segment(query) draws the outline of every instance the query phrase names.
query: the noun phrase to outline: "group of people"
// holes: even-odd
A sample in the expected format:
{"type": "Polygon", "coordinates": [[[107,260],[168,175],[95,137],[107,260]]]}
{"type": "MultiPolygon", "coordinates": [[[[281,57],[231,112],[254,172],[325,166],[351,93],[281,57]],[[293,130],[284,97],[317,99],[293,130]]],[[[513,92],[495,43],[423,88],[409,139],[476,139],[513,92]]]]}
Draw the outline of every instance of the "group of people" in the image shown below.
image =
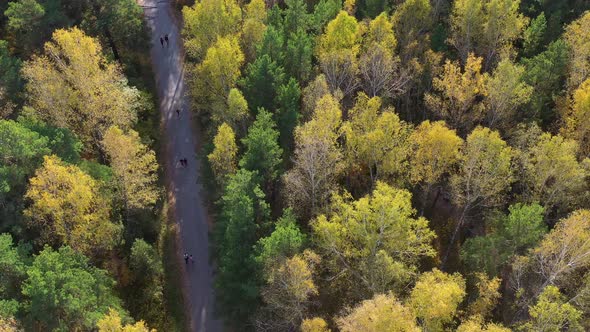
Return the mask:
{"type": "Polygon", "coordinates": [[[169,39],[168,34],[166,34],[162,37],[161,35],[160,40],[160,41],[162,48],[164,47],[164,43],[166,43],[166,47],[170,46],[169,45],[169,39]]]}
{"type": "Polygon", "coordinates": [[[194,263],[193,255],[191,254],[190,256],[189,254],[185,252],[183,258],[184,256],[185,264],[189,265],[188,264],[190,260],[191,263],[194,263]]]}
{"type": "Polygon", "coordinates": [[[183,158],[179,160],[181,167],[185,168],[186,166],[187,168],[188,162],[186,158],[185,158],[183,158]]]}

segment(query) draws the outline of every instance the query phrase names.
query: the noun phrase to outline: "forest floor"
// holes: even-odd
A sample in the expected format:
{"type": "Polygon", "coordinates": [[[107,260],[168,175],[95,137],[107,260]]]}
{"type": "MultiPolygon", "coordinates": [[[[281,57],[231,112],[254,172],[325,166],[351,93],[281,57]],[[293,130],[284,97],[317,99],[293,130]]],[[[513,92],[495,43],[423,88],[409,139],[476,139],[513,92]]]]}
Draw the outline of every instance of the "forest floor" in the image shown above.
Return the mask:
{"type": "Polygon", "coordinates": [[[178,228],[179,249],[178,260],[182,260],[185,252],[193,256],[193,261],[186,264],[182,261],[185,296],[191,331],[204,331],[213,332],[222,330],[222,324],[214,315],[213,268],[209,261],[210,257],[209,252],[207,212],[202,195],[203,187],[199,182],[200,167],[196,152],[199,134],[191,118],[191,110],[184,79],[183,49],[178,21],[174,17],[169,1],[157,0],[140,0],[140,4],[143,8],[152,36],[151,58],[156,81],[163,134],[163,143],[166,157],[164,166],[166,175],[168,195],[172,210],[171,215],[175,217],[178,228]],[[160,38],[168,35],[169,42],[161,46],[160,38]],[[186,159],[187,165],[182,167],[180,159],[186,159]]]}

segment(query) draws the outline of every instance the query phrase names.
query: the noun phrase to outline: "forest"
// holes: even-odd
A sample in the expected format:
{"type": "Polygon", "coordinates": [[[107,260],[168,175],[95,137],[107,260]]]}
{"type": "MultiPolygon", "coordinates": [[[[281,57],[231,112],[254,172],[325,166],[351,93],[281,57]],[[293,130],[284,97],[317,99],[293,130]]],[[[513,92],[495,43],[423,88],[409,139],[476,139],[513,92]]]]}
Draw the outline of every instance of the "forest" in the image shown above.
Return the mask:
{"type": "MultiPolygon", "coordinates": [[[[185,68],[193,121],[201,131],[199,157],[212,228],[210,233],[216,313],[228,331],[374,332],[379,331],[590,331],[590,0],[175,0],[170,4],[181,25],[185,68]]],[[[0,2],[0,331],[185,331],[187,326],[176,225],[169,211],[161,120],[149,50],[153,41],[140,4],[134,0],[12,0],[0,2]]]]}

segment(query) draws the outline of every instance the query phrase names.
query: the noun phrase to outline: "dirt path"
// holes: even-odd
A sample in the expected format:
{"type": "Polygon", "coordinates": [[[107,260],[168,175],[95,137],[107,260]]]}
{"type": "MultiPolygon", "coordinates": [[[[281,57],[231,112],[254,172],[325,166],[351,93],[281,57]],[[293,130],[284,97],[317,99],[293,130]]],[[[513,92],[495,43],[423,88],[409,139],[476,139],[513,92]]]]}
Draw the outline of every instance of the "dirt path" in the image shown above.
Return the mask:
{"type": "Polygon", "coordinates": [[[148,25],[152,32],[151,58],[158,92],[166,152],[166,176],[169,195],[179,229],[181,251],[193,255],[194,262],[187,265],[185,271],[186,294],[191,331],[210,332],[222,331],[222,323],[213,316],[213,285],[212,268],[209,261],[208,227],[204,202],[201,192],[203,187],[198,183],[200,171],[196,156],[196,151],[198,134],[191,121],[189,100],[185,93],[182,44],[177,21],[174,19],[169,1],[159,0],[140,0],[148,25]],[[160,38],[167,34],[169,38],[169,45],[160,46],[160,38]],[[187,166],[183,168],[178,160],[186,158],[187,166]],[[180,116],[177,115],[176,109],[180,109],[180,116]]]}

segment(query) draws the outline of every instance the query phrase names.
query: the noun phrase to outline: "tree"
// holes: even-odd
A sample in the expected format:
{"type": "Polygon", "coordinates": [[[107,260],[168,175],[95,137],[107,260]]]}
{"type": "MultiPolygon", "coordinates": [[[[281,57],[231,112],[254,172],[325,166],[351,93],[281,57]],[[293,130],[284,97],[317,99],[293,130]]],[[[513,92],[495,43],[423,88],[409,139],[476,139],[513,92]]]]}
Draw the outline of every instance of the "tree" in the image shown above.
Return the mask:
{"type": "Polygon", "coordinates": [[[182,32],[185,42],[185,46],[189,55],[197,60],[202,60],[210,47],[217,43],[218,38],[223,39],[236,34],[240,29],[240,23],[242,19],[242,14],[239,6],[235,0],[225,0],[221,1],[213,0],[204,0],[196,2],[192,7],[184,6],[182,12],[184,24],[182,32]]]}
{"type": "Polygon", "coordinates": [[[426,330],[442,330],[445,324],[451,322],[457,313],[458,306],[462,302],[465,295],[465,282],[462,276],[457,273],[450,275],[435,269],[431,270],[433,271],[423,273],[419,278],[410,295],[409,304],[417,317],[422,323],[426,330]]]}
{"type": "Polygon", "coordinates": [[[8,18],[7,29],[14,34],[22,38],[23,45],[22,47],[29,53],[39,40],[39,36],[35,32],[43,31],[44,29],[48,28],[44,23],[44,17],[46,13],[45,8],[35,0],[20,0],[16,1],[8,2],[8,7],[4,13],[4,15],[8,18]]]}
{"type": "Polygon", "coordinates": [[[264,194],[255,180],[256,173],[242,169],[230,177],[220,202],[222,214],[215,228],[215,242],[217,246],[216,252],[219,260],[219,271],[216,280],[217,295],[226,317],[233,321],[243,321],[248,318],[256,307],[258,292],[256,277],[256,266],[252,256],[254,245],[258,237],[258,230],[265,227],[269,214],[269,206],[264,200],[264,194]]]}
{"type": "Polygon", "coordinates": [[[236,88],[231,88],[228,95],[227,100],[227,107],[224,109],[220,109],[216,112],[212,114],[212,118],[214,122],[222,124],[226,123],[226,124],[230,125],[232,129],[237,130],[241,129],[244,125],[244,121],[248,118],[248,104],[241,91],[236,88]]]}
{"type": "Polygon", "coordinates": [[[491,315],[494,308],[498,303],[498,302],[501,297],[499,290],[501,282],[500,278],[496,277],[492,279],[488,278],[484,273],[475,273],[476,281],[476,285],[478,296],[476,300],[471,303],[468,308],[469,315],[472,317],[478,317],[485,318],[491,315]]]}
{"type": "Polygon", "coordinates": [[[300,84],[307,81],[311,75],[312,67],[313,43],[313,38],[303,28],[299,28],[294,32],[290,33],[287,42],[285,56],[285,69],[288,75],[297,79],[300,84]]]}
{"type": "Polygon", "coordinates": [[[210,163],[217,180],[220,184],[224,184],[229,176],[233,175],[237,170],[236,160],[238,149],[234,132],[230,126],[224,123],[218,127],[218,131],[213,140],[214,149],[208,156],[209,163],[210,163]]]}
{"type": "Polygon", "coordinates": [[[35,56],[23,66],[23,75],[29,81],[26,86],[29,102],[41,118],[53,126],[68,128],[78,135],[83,141],[97,148],[105,131],[113,125],[126,129],[135,121],[138,106],[139,94],[135,88],[129,87],[120,69],[116,64],[108,62],[102,53],[99,43],[76,28],[68,30],[58,30],[53,33],[53,40],[45,44],[45,55],[35,56]]]}
{"type": "Polygon", "coordinates": [[[299,110],[300,108],[301,92],[296,79],[290,78],[286,84],[281,85],[278,89],[275,103],[277,104],[277,108],[276,115],[278,127],[280,134],[280,141],[284,151],[289,151],[292,149],[294,128],[295,129],[299,122],[300,114],[299,110]]]}
{"type": "MultiPolygon", "coordinates": [[[[6,96],[1,98],[0,99],[0,108],[5,108],[9,106],[8,104],[18,101],[20,96],[19,94],[22,88],[23,82],[20,73],[22,61],[16,57],[11,56],[9,49],[8,42],[0,39],[0,85],[2,85],[6,96]]],[[[9,4],[15,3],[14,1],[9,4]]]]}
{"type": "Polygon", "coordinates": [[[342,170],[341,163],[342,156],[337,141],[342,115],[338,102],[329,94],[323,97],[317,102],[313,119],[295,129],[295,148],[292,168],[283,177],[288,204],[303,218],[313,216],[320,212],[327,202],[332,190],[335,189],[336,181],[342,170]]]}
{"type": "Polygon", "coordinates": [[[317,317],[313,317],[315,318],[308,319],[304,319],[301,324],[300,328],[301,332],[331,332],[325,320],[321,318],[317,317]]]}
{"type": "Polygon", "coordinates": [[[579,88],[575,90],[572,97],[571,106],[568,113],[565,117],[564,121],[565,123],[562,132],[568,137],[576,139],[580,147],[579,154],[582,156],[586,156],[590,155],[590,78],[581,84],[579,88]]]}
{"type": "Polygon", "coordinates": [[[325,262],[326,269],[333,277],[333,285],[339,285],[342,292],[355,299],[363,298],[398,288],[412,277],[420,258],[434,256],[435,252],[430,243],[435,235],[428,227],[428,221],[422,217],[414,218],[415,211],[411,206],[411,195],[408,191],[394,188],[378,181],[372,194],[353,202],[349,194],[333,194],[329,216],[321,215],[311,222],[313,236],[316,245],[325,262]]]}
{"type": "Polygon", "coordinates": [[[265,33],[266,27],[265,23],[267,14],[264,0],[253,0],[245,6],[244,13],[244,20],[242,26],[242,36],[241,40],[243,49],[248,59],[254,59],[256,55],[256,46],[262,39],[265,33]]]}
{"type": "Polygon", "coordinates": [[[111,249],[117,243],[121,229],[120,225],[114,224],[109,220],[110,208],[108,201],[100,192],[99,183],[83,172],[76,166],[64,164],[57,156],[45,156],[43,165],[35,172],[35,176],[31,180],[25,196],[32,204],[23,212],[30,220],[31,226],[41,231],[40,242],[53,244],[62,243],[70,246],[77,251],[94,256],[111,249]]]}
{"type": "MultiPolygon", "coordinates": [[[[0,235],[0,268],[2,272],[0,275],[0,295],[1,301],[13,301],[19,298],[20,288],[25,277],[26,267],[25,261],[21,255],[18,247],[14,246],[12,235],[4,233],[0,235]]],[[[0,310],[0,317],[4,317],[5,313],[0,310]]]]}
{"type": "Polygon", "coordinates": [[[569,48],[569,58],[567,86],[569,91],[573,91],[578,88],[580,84],[590,77],[590,52],[589,48],[590,42],[590,37],[584,32],[590,30],[590,11],[587,11],[579,18],[568,25],[565,29],[564,38],[569,48]]]}
{"type": "Polygon", "coordinates": [[[302,0],[286,0],[285,3],[286,7],[284,11],[284,23],[283,30],[286,32],[295,32],[299,27],[305,31],[306,31],[309,24],[310,18],[307,12],[307,3],[302,0]]]}
{"type": "Polygon", "coordinates": [[[274,109],[274,103],[279,87],[284,83],[284,70],[267,55],[261,55],[254,62],[247,65],[245,76],[240,83],[243,89],[246,99],[251,110],[256,113],[260,107],[269,110],[274,109]]]}
{"type": "Polygon", "coordinates": [[[340,90],[346,97],[358,87],[358,64],[356,58],[360,49],[360,27],[355,18],[349,15],[345,11],[341,11],[327,26],[324,34],[320,36],[318,48],[318,55],[321,68],[332,91],[340,90]]]}
{"type": "Polygon", "coordinates": [[[402,58],[405,62],[425,51],[429,43],[429,36],[427,32],[431,30],[433,23],[433,10],[429,0],[406,0],[398,6],[393,14],[392,19],[393,27],[396,38],[398,42],[398,48],[402,58]]]}
{"type": "Polygon", "coordinates": [[[106,132],[102,141],[103,148],[110,161],[111,167],[121,187],[121,195],[127,209],[144,209],[153,206],[159,197],[159,192],[157,184],[157,174],[158,166],[154,151],[145,145],[141,143],[139,134],[132,129],[125,133],[117,127],[111,127],[106,132]]]}
{"type": "MultiPolygon", "coordinates": [[[[454,166],[459,162],[460,154],[460,149],[463,144],[463,140],[457,136],[455,130],[449,129],[443,121],[431,122],[427,120],[421,123],[410,136],[409,141],[412,146],[410,164],[411,180],[415,183],[424,182],[428,188],[438,182],[444,174],[450,174],[454,166]]],[[[426,192],[430,192],[427,188],[426,192]]]]}
{"type": "Polygon", "coordinates": [[[487,95],[484,101],[486,112],[486,123],[491,128],[501,127],[508,128],[513,125],[516,111],[519,107],[526,104],[529,100],[534,89],[523,81],[524,67],[514,64],[509,59],[505,59],[500,61],[487,83],[487,95]]]}
{"type": "Polygon", "coordinates": [[[429,93],[425,95],[425,102],[431,111],[455,128],[463,132],[471,129],[483,116],[484,105],[480,100],[487,95],[486,87],[487,83],[488,75],[480,73],[481,69],[482,59],[470,54],[462,71],[460,67],[457,63],[453,63],[447,60],[444,66],[444,72],[438,77],[434,78],[432,83],[434,88],[438,93],[433,95],[429,93]]]}
{"type": "Polygon", "coordinates": [[[485,3],[475,0],[462,0],[454,2],[451,17],[451,35],[448,42],[456,47],[463,61],[467,60],[469,52],[473,52],[485,58],[485,69],[490,68],[497,60],[500,55],[510,52],[514,41],[520,37],[529,20],[518,12],[520,1],[504,0],[493,0],[485,3]]]}
{"type": "Polygon", "coordinates": [[[522,52],[524,56],[533,56],[539,53],[540,47],[542,44],[547,26],[547,21],[544,12],[541,12],[538,16],[531,21],[529,26],[524,30],[523,37],[523,48],[522,52]]]}
{"type": "Polygon", "coordinates": [[[575,141],[565,139],[559,135],[553,136],[547,132],[540,136],[538,143],[529,149],[525,163],[525,179],[528,187],[526,192],[529,196],[529,200],[540,202],[545,208],[546,213],[551,212],[556,207],[563,211],[576,206],[578,192],[582,193],[587,187],[584,181],[586,172],[576,158],[578,146],[575,141]]]}
{"type": "Polygon", "coordinates": [[[192,93],[195,97],[195,101],[199,110],[205,110],[209,111],[213,118],[222,118],[225,113],[228,106],[227,102],[230,91],[234,88],[240,75],[240,68],[244,60],[244,56],[240,48],[236,37],[232,36],[218,38],[207,50],[205,58],[201,63],[189,70],[189,80],[192,84],[192,93]]]}
{"type": "Polygon", "coordinates": [[[489,323],[485,324],[482,318],[478,316],[474,316],[469,318],[468,320],[462,322],[460,326],[457,328],[456,332],[510,332],[511,330],[502,326],[503,325],[493,323],[489,323]]]}
{"type": "MultiPolygon", "coordinates": [[[[285,57],[284,46],[286,38],[282,29],[282,22],[279,27],[276,27],[271,24],[268,26],[262,39],[257,46],[257,58],[265,55],[269,56],[270,60],[275,63],[280,64],[284,62],[285,57]]],[[[274,10],[274,8],[278,8],[278,6],[274,6],[271,10],[271,14],[274,10]]]]}
{"type": "Polygon", "coordinates": [[[306,86],[303,90],[303,100],[302,115],[306,121],[311,118],[319,100],[326,95],[330,93],[325,76],[322,74],[320,74],[315,77],[315,79],[306,86]]]}
{"type": "Polygon", "coordinates": [[[34,259],[32,266],[27,271],[27,277],[22,286],[22,294],[26,297],[25,305],[26,319],[29,325],[38,327],[44,330],[90,330],[94,328],[99,320],[112,308],[122,314],[121,302],[115,295],[113,289],[115,282],[108,276],[107,272],[91,266],[86,258],[69,247],[63,247],[56,251],[46,246],[34,259]]]}
{"type": "Polygon", "coordinates": [[[278,143],[280,133],[276,129],[276,125],[272,118],[272,114],[260,108],[255,122],[250,127],[247,135],[242,141],[246,149],[239,163],[241,167],[255,172],[262,177],[265,182],[269,183],[278,177],[278,168],[281,162],[282,150],[278,143]]]}
{"type": "Polygon", "coordinates": [[[396,177],[397,183],[404,183],[398,178],[406,171],[410,150],[408,146],[408,139],[411,133],[411,127],[399,119],[398,115],[391,109],[387,109],[379,114],[381,106],[381,99],[377,97],[370,98],[363,93],[359,93],[354,108],[349,111],[350,120],[342,126],[342,130],[345,134],[346,140],[346,149],[349,169],[360,168],[364,172],[368,171],[372,185],[379,179],[386,179],[390,177],[396,177]]]}
{"type": "Polygon", "coordinates": [[[584,331],[580,323],[582,312],[578,310],[572,305],[566,302],[563,297],[558,288],[553,286],[548,286],[543,291],[535,305],[530,308],[529,312],[531,319],[521,327],[523,331],[536,331],[557,332],[566,329],[569,331],[584,331]]]}
{"type": "Polygon", "coordinates": [[[301,252],[306,242],[306,235],[302,233],[297,224],[296,218],[291,209],[286,209],[280,219],[276,221],[274,230],[269,236],[261,238],[257,241],[256,250],[255,261],[261,265],[266,270],[276,266],[287,258],[292,257],[301,252]]]}
{"type": "Polygon", "coordinates": [[[335,18],[339,13],[342,9],[342,1],[338,0],[321,0],[315,4],[312,15],[311,20],[312,21],[311,26],[312,30],[317,34],[321,33],[329,22],[335,18]]]}
{"type": "Polygon", "coordinates": [[[140,321],[133,324],[129,324],[123,325],[121,318],[118,312],[109,308],[108,314],[104,315],[97,323],[98,332],[156,332],[156,330],[151,330],[145,325],[144,321],[140,321]]]}
{"type": "Polygon", "coordinates": [[[362,302],[348,313],[346,316],[337,318],[336,322],[341,332],[372,331],[388,331],[411,332],[416,332],[420,331],[415,321],[416,319],[411,310],[401,304],[392,293],[387,294],[377,294],[371,299],[362,302]]]}
{"type": "Polygon", "coordinates": [[[319,256],[310,251],[306,251],[301,255],[296,255],[285,260],[279,265],[271,269],[266,276],[266,284],[261,290],[262,298],[266,305],[265,309],[269,311],[273,317],[267,321],[259,321],[258,324],[265,326],[271,326],[275,329],[280,330],[289,330],[299,326],[304,318],[310,303],[310,298],[318,294],[318,291],[313,280],[314,269],[320,260],[319,256]]]}

